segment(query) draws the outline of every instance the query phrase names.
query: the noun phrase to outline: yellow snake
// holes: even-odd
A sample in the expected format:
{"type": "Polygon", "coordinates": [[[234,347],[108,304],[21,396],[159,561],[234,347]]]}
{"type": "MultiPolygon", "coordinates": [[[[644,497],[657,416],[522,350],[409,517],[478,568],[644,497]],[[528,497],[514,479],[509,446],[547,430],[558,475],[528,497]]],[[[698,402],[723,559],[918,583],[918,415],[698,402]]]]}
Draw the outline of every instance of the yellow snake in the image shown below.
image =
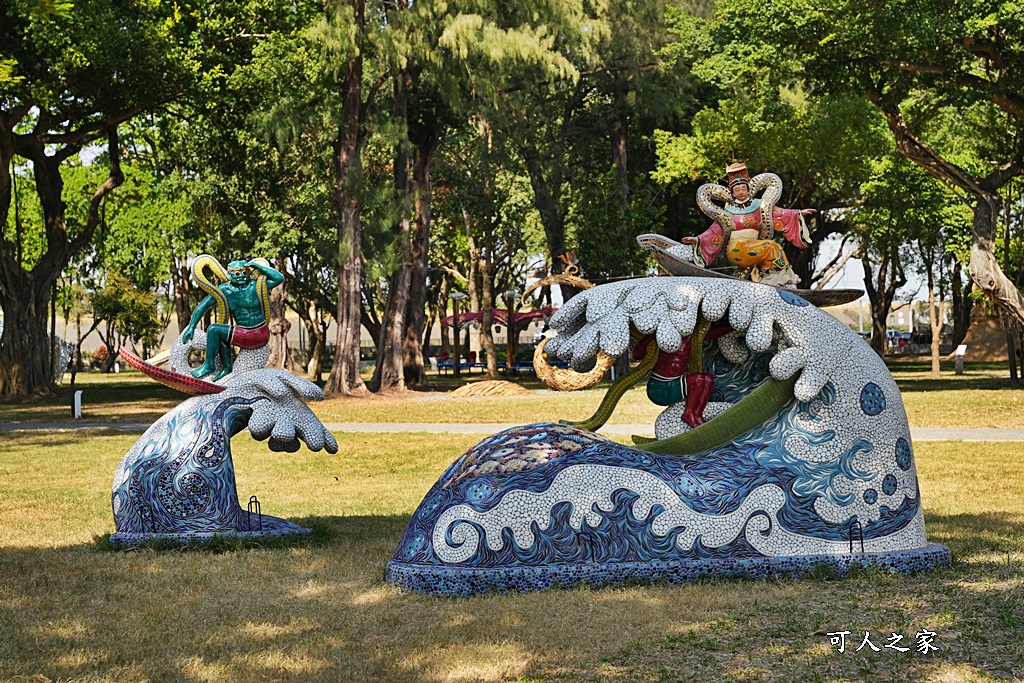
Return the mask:
{"type": "MultiPolygon", "coordinates": [[[[269,320],[271,307],[270,302],[269,288],[267,282],[267,276],[260,271],[256,271],[257,275],[256,280],[257,291],[262,312],[265,320],[269,320]]],[[[258,263],[263,266],[270,267],[270,263],[266,258],[262,258],[251,259],[251,262],[258,263]]]]}
{"type": "MultiPolygon", "coordinates": [[[[534,368],[536,376],[547,386],[558,391],[575,391],[589,388],[599,383],[616,360],[599,351],[596,366],[586,374],[554,367],[547,363],[547,354],[543,351],[548,339],[544,339],[536,348],[534,354],[534,368]]],[[[573,264],[565,272],[546,277],[530,286],[522,295],[523,300],[532,292],[540,287],[555,284],[567,284],[581,290],[592,288],[593,284],[578,276],[579,268],[573,264]]]]}
{"type": "MultiPolygon", "coordinates": [[[[230,311],[227,299],[224,293],[219,290],[218,285],[229,281],[229,274],[216,258],[207,254],[202,254],[195,259],[191,267],[191,274],[193,279],[199,287],[214,299],[216,306],[215,323],[230,324],[229,316],[230,311]],[[206,269],[210,271],[213,277],[207,277],[206,269]]],[[[257,271],[256,283],[261,309],[265,319],[269,319],[270,309],[269,289],[266,275],[257,271]]],[[[252,260],[269,267],[269,261],[263,257],[252,260]]]]}
{"type": "Polygon", "coordinates": [[[550,339],[545,337],[535,349],[533,358],[535,374],[544,384],[553,389],[560,391],[575,391],[592,387],[601,381],[616,359],[607,355],[602,351],[598,351],[597,361],[594,367],[589,371],[584,373],[569,369],[563,369],[552,366],[547,361],[545,346],[550,339]]]}
{"type": "Polygon", "coordinates": [[[191,274],[193,279],[201,289],[213,298],[216,304],[215,322],[223,324],[229,324],[229,308],[226,296],[219,290],[217,285],[229,281],[229,276],[226,270],[215,257],[203,253],[195,259],[191,267],[191,274]],[[213,277],[208,278],[206,272],[208,268],[213,277]]]}
{"type": "Polygon", "coordinates": [[[578,276],[579,268],[575,265],[571,265],[564,272],[548,276],[540,280],[529,287],[522,294],[523,299],[532,292],[539,288],[556,284],[566,284],[581,290],[585,290],[593,287],[594,285],[588,281],[578,276]]]}

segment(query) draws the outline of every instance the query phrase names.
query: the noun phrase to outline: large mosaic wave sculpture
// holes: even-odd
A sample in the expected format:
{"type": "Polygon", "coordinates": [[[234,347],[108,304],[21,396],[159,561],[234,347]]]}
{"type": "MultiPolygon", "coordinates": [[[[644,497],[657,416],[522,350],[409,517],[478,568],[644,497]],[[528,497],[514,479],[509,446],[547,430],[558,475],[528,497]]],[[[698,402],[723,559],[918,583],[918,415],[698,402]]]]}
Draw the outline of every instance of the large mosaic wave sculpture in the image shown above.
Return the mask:
{"type": "Polygon", "coordinates": [[[546,349],[585,370],[599,351],[618,357],[639,337],[651,336],[660,353],[675,353],[702,323],[732,328],[706,345],[699,370],[713,378],[713,388],[695,428],[680,418],[686,400],[667,407],[656,427],[657,440],[637,438],[635,446],[624,446],[577,425],[545,423],[517,427],[488,437],[455,461],[430,490],[414,514],[387,569],[387,580],[407,588],[443,594],[463,594],[491,590],[531,590],[582,583],[596,585],[637,580],[683,581],[702,575],[800,575],[823,563],[844,574],[855,563],[910,573],[950,564],[949,548],[927,542],[909,427],[898,387],[877,355],[852,330],[791,292],[747,281],[664,276],[602,285],[576,295],[551,320],[558,333],[546,349]]]}

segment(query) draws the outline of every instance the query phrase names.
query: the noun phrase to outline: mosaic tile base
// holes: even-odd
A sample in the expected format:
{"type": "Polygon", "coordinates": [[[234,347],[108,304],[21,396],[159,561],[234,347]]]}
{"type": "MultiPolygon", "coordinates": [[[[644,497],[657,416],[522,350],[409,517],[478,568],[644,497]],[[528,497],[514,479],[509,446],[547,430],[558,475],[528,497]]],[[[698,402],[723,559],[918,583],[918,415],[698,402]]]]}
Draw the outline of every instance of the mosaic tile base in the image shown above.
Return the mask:
{"type": "Polygon", "coordinates": [[[115,546],[124,547],[133,547],[161,541],[168,541],[185,545],[191,543],[203,543],[221,539],[259,539],[292,536],[302,536],[312,533],[312,529],[298,527],[288,530],[282,529],[262,531],[230,531],[187,533],[115,533],[110,536],[110,543],[115,546]]]}
{"type": "Polygon", "coordinates": [[[946,546],[932,543],[921,549],[873,553],[792,557],[718,558],[664,562],[632,562],[601,564],[526,566],[479,569],[475,568],[444,567],[410,564],[392,560],[386,566],[386,581],[405,589],[447,596],[468,595],[492,591],[517,591],[530,592],[579,584],[594,587],[635,582],[654,582],[663,581],[674,584],[715,576],[758,578],[777,576],[801,577],[821,566],[828,566],[840,576],[845,576],[853,566],[872,567],[895,573],[910,574],[951,567],[951,552],[946,546]]]}
{"type": "Polygon", "coordinates": [[[315,384],[281,370],[265,369],[247,372],[229,379],[221,393],[197,395],[178,405],[153,424],[124,457],[114,475],[111,502],[117,531],[112,541],[170,539],[184,542],[220,535],[275,535],[305,532],[292,522],[263,514],[262,531],[251,532],[247,510],[240,508],[229,439],[245,427],[256,440],[268,439],[272,451],[296,452],[302,440],[314,451],[337,452],[337,442],[306,404],[306,400],[323,400],[323,393],[315,384]]]}

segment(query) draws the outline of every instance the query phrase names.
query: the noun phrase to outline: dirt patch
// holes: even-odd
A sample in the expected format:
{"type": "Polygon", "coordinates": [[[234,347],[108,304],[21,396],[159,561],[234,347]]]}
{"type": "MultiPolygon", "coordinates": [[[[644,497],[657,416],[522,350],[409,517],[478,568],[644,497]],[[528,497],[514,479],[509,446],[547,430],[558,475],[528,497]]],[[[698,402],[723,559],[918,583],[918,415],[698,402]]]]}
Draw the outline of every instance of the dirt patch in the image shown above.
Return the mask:
{"type": "Polygon", "coordinates": [[[450,396],[454,398],[482,396],[514,396],[529,395],[531,391],[511,382],[502,380],[485,380],[464,385],[451,393],[450,396]]]}
{"type": "Polygon", "coordinates": [[[1008,360],[1006,333],[999,318],[979,315],[973,321],[963,342],[967,347],[964,357],[964,361],[980,361],[995,362],[1008,360]]]}

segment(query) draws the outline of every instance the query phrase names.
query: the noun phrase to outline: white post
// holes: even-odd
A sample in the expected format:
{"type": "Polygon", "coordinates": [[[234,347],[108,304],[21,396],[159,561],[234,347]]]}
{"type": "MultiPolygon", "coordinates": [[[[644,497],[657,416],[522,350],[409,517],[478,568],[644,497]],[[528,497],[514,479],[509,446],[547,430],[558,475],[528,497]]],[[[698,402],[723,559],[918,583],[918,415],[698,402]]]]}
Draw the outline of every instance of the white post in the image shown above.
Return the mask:
{"type": "Polygon", "coordinates": [[[955,355],[955,375],[963,375],[963,359],[967,346],[962,344],[956,348],[955,355]]]}
{"type": "Polygon", "coordinates": [[[81,419],[82,415],[82,398],[83,390],[77,390],[74,392],[73,413],[73,419],[81,419]]]}

